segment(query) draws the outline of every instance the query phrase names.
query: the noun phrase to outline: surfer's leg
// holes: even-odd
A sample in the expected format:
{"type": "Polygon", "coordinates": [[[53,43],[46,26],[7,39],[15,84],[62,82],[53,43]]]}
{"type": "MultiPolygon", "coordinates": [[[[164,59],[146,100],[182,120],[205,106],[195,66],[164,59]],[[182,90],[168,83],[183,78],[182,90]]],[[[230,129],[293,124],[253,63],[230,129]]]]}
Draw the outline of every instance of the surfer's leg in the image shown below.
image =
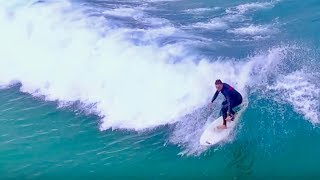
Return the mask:
{"type": "Polygon", "coordinates": [[[223,118],[223,125],[227,126],[226,125],[227,121],[226,122],[226,118],[223,118]]]}
{"type": "Polygon", "coordinates": [[[225,106],[226,107],[222,107],[221,111],[223,118],[223,125],[218,126],[217,128],[220,129],[226,129],[227,127],[227,121],[226,120],[227,116],[227,112],[228,108],[225,106]]]}
{"type": "Polygon", "coordinates": [[[242,103],[242,98],[240,98],[236,101],[234,101],[230,103],[231,107],[231,112],[229,112],[233,115],[232,116],[231,120],[235,119],[234,118],[235,113],[233,109],[234,108],[238,106],[242,103]]]}
{"type": "Polygon", "coordinates": [[[227,116],[227,109],[228,111],[227,101],[224,101],[222,104],[221,110],[221,114],[223,117],[224,120],[227,116]]]}
{"type": "Polygon", "coordinates": [[[227,112],[228,110],[227,101],[225,101],[222,103],[221,114],[223,117],[223,125],[226,125],[227,112]]]}
{"type": "Polygon", "coordinates": [[[235,113],[233,109],[235,106],[233,108],[231,105],[230,114],[235,115],[235,113]]]}

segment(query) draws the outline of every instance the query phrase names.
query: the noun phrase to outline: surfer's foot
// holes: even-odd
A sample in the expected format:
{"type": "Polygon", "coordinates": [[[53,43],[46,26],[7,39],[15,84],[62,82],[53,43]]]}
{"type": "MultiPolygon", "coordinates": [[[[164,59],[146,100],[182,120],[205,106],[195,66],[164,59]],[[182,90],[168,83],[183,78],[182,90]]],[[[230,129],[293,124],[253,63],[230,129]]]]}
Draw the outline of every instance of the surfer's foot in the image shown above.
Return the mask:
{"type": "Polygon", "coordinates": [[[234,120],[235,116],[234,114],[230,114],[231,120],[232,122],[234,120]]]}
{"type": "Polygon", "coordinates": [[[234,115],[230,114],[226,119],[227,122],[230,122],[234,120],[234,115]]]}
{"type": "Polygon", "coordinates": [[[225,119],[228,121],[228,122],[233,121],[235,117],[235,115],[231,114],[225,119]]]}
{"type": "Polygon", "coordinates": [[[225,125],[220,125],[216,127],[219,129],[227,129],[227,126],[225,125]]]}

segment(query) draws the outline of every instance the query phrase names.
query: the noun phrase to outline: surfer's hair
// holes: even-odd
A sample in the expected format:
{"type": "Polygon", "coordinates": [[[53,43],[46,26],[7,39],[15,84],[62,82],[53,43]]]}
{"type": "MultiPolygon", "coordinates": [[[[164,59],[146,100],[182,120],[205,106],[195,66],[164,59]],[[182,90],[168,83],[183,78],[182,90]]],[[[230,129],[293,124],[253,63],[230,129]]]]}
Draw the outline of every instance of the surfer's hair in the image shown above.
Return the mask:
{"type": "Polygon", "coordinates": [[[219,79],[218,78],[215,82],[215,85],[222,84],[222,81],[219,79]]]}

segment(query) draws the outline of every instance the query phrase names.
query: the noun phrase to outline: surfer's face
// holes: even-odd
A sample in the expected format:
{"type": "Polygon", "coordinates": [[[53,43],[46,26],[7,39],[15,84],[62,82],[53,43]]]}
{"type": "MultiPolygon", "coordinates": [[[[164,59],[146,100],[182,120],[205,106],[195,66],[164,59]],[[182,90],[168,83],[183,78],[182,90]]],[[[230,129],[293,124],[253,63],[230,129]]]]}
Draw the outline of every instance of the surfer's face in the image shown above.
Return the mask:
{"type": "Polygon", "coordinates": [[[222,90],[223,86],[223,84],[217,84],[215,85],[217,90],[220,91],[222,90]]]}

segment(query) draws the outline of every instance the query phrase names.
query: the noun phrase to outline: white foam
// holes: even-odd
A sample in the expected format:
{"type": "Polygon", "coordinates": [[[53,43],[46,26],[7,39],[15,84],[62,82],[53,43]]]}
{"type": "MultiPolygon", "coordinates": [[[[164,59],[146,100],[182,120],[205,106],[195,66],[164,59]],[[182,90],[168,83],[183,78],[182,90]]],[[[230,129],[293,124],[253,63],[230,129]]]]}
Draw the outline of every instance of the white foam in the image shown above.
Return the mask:
{"type": "Polygon", "coordinates": [[[199,22],[186,26],[181,27],[184,28],[198,28],[202,29],[219,30],[224,30],[228,28],[230,23],[241,22],[245,20],[245,17],[241,15],[237,14],[228,14],[226,15],[221,17],[213,18],[208,21],[204,22],[199,22]]]}
{"type": "Polygon", "coordinates": [[[226,9],[226,12],[229,13],[238,13],[242,14],[247,12],[250,11],[254,11],[258,10],[271,8],[274,7],[275,3],[279,1],[272,1],[270,2],[255,2],[249,3],[238,5],[238,6],[226,9]]]}
{"type": "Polygon", "coordinates": [[[228,30],[229,33],[231,33],[239,35],[268,35],[273,33],[277,31],[274,29],[269,25],[249,25],[251,26],[237,28],[228,30]]]}
{"type": "Polygon", "coordinates": [[[139,18],[143,16],[143,12],[141,10],[137,9],[135,9],[127,7],[121,7],[121,8],[105,10],[103,13],[103,14],[115,16],[122,17],[128,17],[139,18]]]}
{"type": "Polygon", "coordinates": [[[31,5],[36,2],[38,1],[36,0],[27,0],[23,1],[17,0],[9,0],[11,1],[4,0],[0,0],[1,7],[6,8],[14,8],[20,6],[27,6],[31,5]]]}
{"type": "Polygon", "coordinates": [[[278,77],[277,82],[272,86],[267,87],[270,90],[275,90],[281,95],[280,98],[290,103],[298,113],[302,114],[305,118],[309,120],[313,123],[320,123],[320,100],[319,102],[320,96],[320,91],[317,85],[316,85],[308,78],[309,74],[302,71],[296,71],[292,73],[284,76],[278,77]]]}
{"type": "Polygon", "coordinates": [[[186,27],[198,28],[214,30],[219,30],[226,29],[228,27],[227,23],[223,21],[219,18],[215,18],[213,19],[212,19],[208,22],[198,22],[193,24],[189,26],[186,27]]]}
{"type": "Polygon", "coordinates": [[[226,15],[221,18],[222,20],[227,22],[230,23],[238,22],[242,22],[247,19],[249,19],[240,14],[229,14],[227,15],[226,15]]]}
{"type": "Polygon", "coordinates": [[[150,10],[150,7],[143,6],[140,6],[136,7],[120,7],[120,8],[104,10],[103,13],[103,14],[113,16],[125,18],[132,18],[139,22],[144,23],[146,23],[146,25],[153,26],[172,26],[170,22],[170,21],[167,20],[162,18],[152,17],[150,16],[146,13],[144,13],[145,8],[146,9],[150,10]]]}
{"type": "Polygon", "coordinates": [[[121,34],[120,35],[129,39],[131,38],[138,39],[141,41],[157,44],[156,43],[151,41],[155,41],[158,39],[165,38],[163,37],[173,36],[179,33],[184,33],[172,26],[163,26],[159,28],[157,28],[139,29],[119,28],[117,30],[117,34],[121,34]]]}
{"type": "MultiPolygon", "coordinates": [[[[21,91],[27,92],[36,96],[44,95],[46,99],[52,101],[57,100],[63,105],[78,101],[88,105],[95,104],[90,110],[95,112],[102,117],[101,129],[116,128],[125,128],[138,130],[176,122],[196,108],[205,105],[212,96],[213,88],[212,83],[214,79],[220,78],[236,87],[240,92],[245,92],[245,88],[251,78],[252,70],[257,66],[252,59],[245,63],[236,63],[221,61],[210,62],[205,59],[200,59],[196,56],[190,56],[184,46],[180,44],[171,44],[164,46],[159,46],[155,43],[151,43],[155,37],[143,32],[145,40],[150,39],[150,43],[142,45],[135,45],[127,36],[127,32],[117,29],[110,29],[105,20],[98,17],[87,17],[79,10],[74,10],[70,3],[66,2],[60,3],[40,3],[27,7],[20,7],[18,11],[13,11],[6,9],[0,9],[0,64],[0,85],[9,85],[17,81],[22,83],[21,91]]],[[[168,29],[159,34],[164,36],[171,35],[176,30],[168,29]]],[[[279,50],[275,50],[268,54],[277,54],[279,50]]],[[[279,57],[273,55],[271,59],[279,57]]]]}
{"type": "Polygon", "coordinates": [[[148,23],[152,25],[161,25],[165,26],[163,25],[171,26],[171,23],[167,20],[162,18],[148,17],[144,16],[144,17],[139,19],[140,22],[143,22],[148,23]]]}
{"type": "MultiPolygon", "coordinates": [[[[1,11],[0,23],[2,28],[0,29],[1,43],[0,64],[3,69],[0,73],[1,84],[11,84],[14,80],[22,83],[21,90],[36,95],[44,95],[47,100],[57,100],[64,104],[68,102],[80,101],[85,104],[96,104],[95,111],[104,117],[101,129],[118,128],[143,129],[174,122],[180,117],[206,102],[210,95],[210,89],[212,79],[223,73],[220,63],[211,64],[204,60],[197,64],[193,62],[194,58],[186,56],[184,48],[178,44],[174,44],[161,47],[154,45],[137,46],[127,40],[125,34],[117,29],[106,29],[105,25],[101,23],[99,18],[88,18],[78,11],[72,11],[69,3],[53,3],[49,5],[40,3],[31,7],[21,8],[16,12],[1,11]],[[172,64],[180,59],[181,63],[172,64]]],[[[230,79],[236,76],[231,68],[229,76],[221,76],[221,78],[230,79]]]]}
{"type": "Polygon", "coordinates": [[[197,8],[184,10],[183,12],[191,14],[199,14],[207,12],[214,11],[222,8],[218,7],[215,7],[213,8],[197,8]]]}

